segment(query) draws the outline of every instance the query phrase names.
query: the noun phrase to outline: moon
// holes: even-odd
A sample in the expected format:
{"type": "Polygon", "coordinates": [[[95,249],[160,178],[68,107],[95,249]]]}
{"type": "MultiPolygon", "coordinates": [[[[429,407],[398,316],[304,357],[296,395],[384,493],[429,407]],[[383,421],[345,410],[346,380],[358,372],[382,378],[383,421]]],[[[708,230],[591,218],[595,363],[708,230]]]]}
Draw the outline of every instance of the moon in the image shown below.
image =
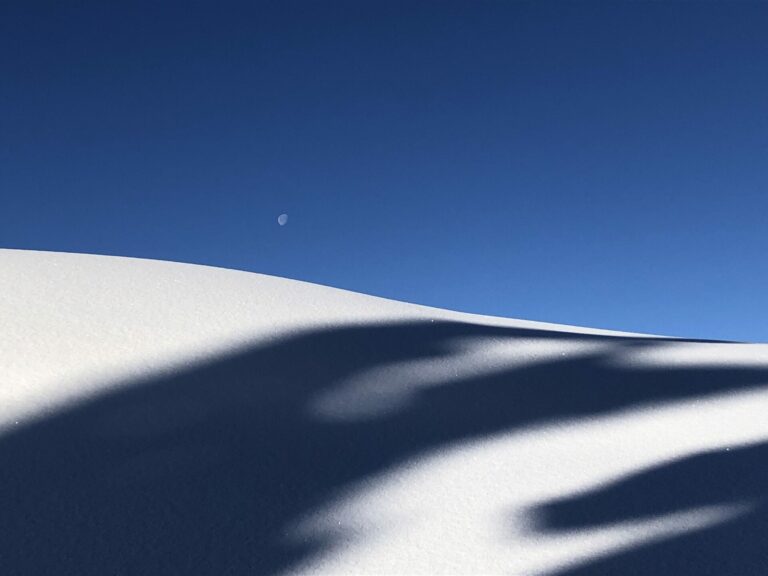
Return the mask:
{"type": "Polygon", "coordinates": [[[286,213],[280,214],[277,219],[279,226],[283,226],[287,223],[288,219],[288,215],[286,213]]]}

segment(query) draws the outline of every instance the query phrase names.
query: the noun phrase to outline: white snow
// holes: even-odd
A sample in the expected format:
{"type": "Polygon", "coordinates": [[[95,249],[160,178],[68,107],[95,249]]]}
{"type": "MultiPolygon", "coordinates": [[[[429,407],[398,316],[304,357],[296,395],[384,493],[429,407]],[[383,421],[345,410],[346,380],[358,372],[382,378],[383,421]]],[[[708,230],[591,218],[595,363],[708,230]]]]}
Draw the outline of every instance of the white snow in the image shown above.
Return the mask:
{"type": "Polygon", "coordinates": [[[114,574],[543,574],[640,573],[674,574],[673,562],[689,565],[720,541],[725,563],[717,574],[743,574],[760,564],[760,546],[743,535],[765,519],[760,478],[768,478],[760,457],[768,436],[768,345],[696,342],[451,312],[276,277],[194,265],[92,255],[0,250],[0,475],[4,515],[0,552],[4,573],[114,574]],[[750,464],[737,477],[710,463],[723,460],[750,464]],[[658,489],[657,475],[668,484],[674,499],[658,489]]]}
{"type": "MultiPolygon", "coordinates": [[[[464,314],[408,304],[293,280],[232,270],[143,259],[2,249],[0,253],[0,360],[4,375],[0,409],[0,429],[13,420],[58,407],[63,402],[91,394],[124,380],[194,362],[199,362],[242,347],[264,343],[304,329],[395,321],[428,320],[460,320],[486,325],[547,329],[555,325],[464,314]]],[[[599,334],[607,331],[557,326],[561,330],[599,334]]]]}

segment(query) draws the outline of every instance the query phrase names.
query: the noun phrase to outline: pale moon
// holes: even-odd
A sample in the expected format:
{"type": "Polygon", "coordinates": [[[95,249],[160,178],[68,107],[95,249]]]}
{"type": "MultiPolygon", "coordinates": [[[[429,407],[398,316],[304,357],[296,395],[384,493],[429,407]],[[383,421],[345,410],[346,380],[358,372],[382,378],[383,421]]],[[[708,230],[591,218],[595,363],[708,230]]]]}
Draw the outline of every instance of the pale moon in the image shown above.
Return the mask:
{"type": "Polygon", "coordinates": [[[283,226],[287,223],[288,219],[288,214],[284,213],[279,216],[277,220],[279,225],[283,226]]]}

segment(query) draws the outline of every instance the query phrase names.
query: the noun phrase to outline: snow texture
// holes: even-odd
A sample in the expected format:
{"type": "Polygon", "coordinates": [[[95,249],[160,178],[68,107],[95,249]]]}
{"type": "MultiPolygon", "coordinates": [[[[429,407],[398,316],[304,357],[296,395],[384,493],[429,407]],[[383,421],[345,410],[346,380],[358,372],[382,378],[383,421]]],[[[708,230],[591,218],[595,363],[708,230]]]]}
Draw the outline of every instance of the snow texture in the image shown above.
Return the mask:
{"type": "Polygon", "coordinates": [[[89,255],[0,250],[0,484],[4,507],[0,527],[0,567],[8,575],[182,574],[187,575],[315,574],[498,574],[575,576],[605,574],[677,574],[762,575],[768,565],[766,492],[768,477],[768,345],[684,340],[456,313],[281,278],[187,264],[89,255]]]}

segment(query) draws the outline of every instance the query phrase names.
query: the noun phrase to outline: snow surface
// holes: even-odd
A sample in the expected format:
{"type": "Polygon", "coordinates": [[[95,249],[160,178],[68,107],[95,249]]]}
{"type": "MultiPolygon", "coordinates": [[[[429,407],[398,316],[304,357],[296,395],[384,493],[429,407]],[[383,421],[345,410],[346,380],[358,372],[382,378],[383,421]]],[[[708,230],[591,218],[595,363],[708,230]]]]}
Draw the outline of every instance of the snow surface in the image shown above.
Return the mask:
{"type": "Polygon", "coordinates": [[[768,345],[683,340],[456,313],[281,278],[194,265],[104,256],[0,250],[0,484],[4,507],[0,527],[0,566],[3,574],[199,574],[203,575],[292,574],[764,574],[768,563],[766,496],[768,471],[768,345]]]}

